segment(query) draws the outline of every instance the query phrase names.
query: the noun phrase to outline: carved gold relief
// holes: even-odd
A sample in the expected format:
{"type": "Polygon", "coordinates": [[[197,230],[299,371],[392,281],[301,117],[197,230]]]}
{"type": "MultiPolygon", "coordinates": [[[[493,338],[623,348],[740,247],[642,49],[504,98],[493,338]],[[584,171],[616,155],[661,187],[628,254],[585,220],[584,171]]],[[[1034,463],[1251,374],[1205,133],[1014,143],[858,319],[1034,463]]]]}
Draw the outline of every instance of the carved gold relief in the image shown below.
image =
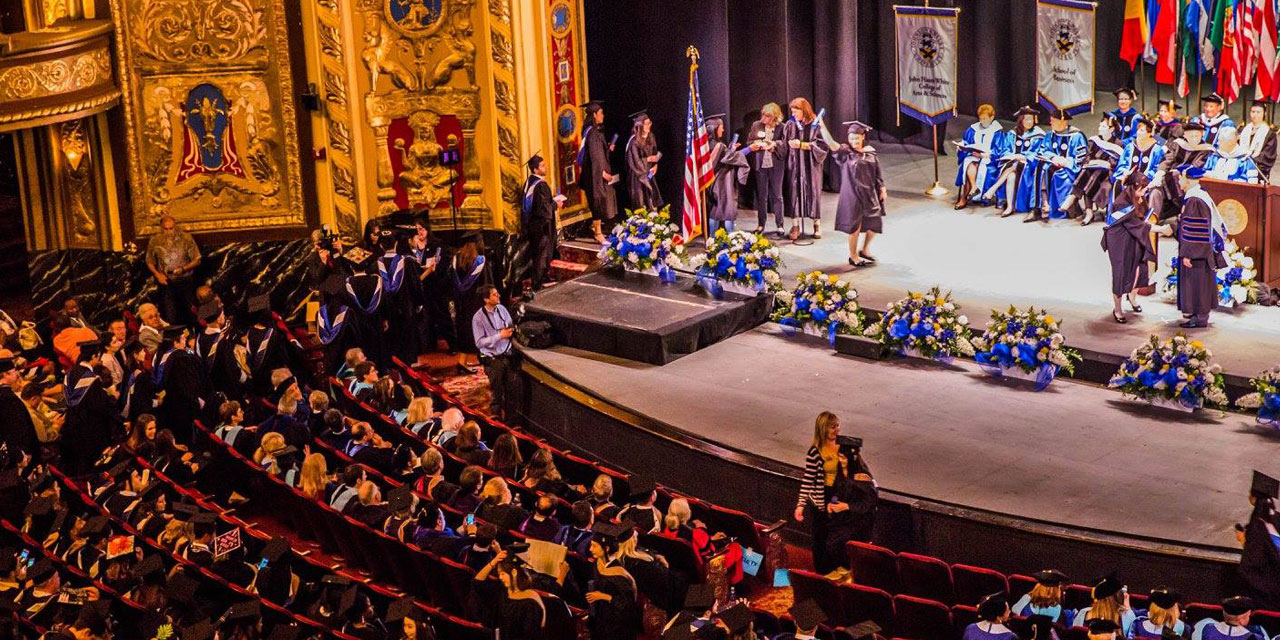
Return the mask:
{"type": "Polygon", "coordinates": [[[356,186],[351,125],[353,118],[351,112],[353,106],[349,100],[347,55],[342,10],[350,10],[348,5],[339,5],[336,0],[319,0],[317,4],[316,21],[320,44],[320,57],[323,94],[326,105],[326,130],[328,141],[328,164],[332,186],[332,209],[339,233],[352,238],[359,237],[362,232],[357,198],[359,191],[356,186]]]}
{"type": "Polygon", "coordinates": [[[67,217],[70,245],[75,246],[96,246],[98,238],[97,205],[94,190],[92,160],[84,120],[66,121],[56,126],[57,143],[64,160],[61,173],[61,190],[67,217]]]}
{"type": "Polygon", "coordinates": [[[43,61],[6,69],[0,72],[0,101],[13,101],[37,98],[76,91],[112,81],[112,59],[109,51],[104,48],[65,58],[43,61]]]}
{"type": "Polygon", "coordinates": [[[410,201],[431,208],[450,197],[453,179],[452,170],[440,164],[439,158],[443,148],[436,140],[435,129],[440,120],[439,115],[429,111],[421,111],[410,116],[409,125],[414,134],[413,143],[406,148],[402,139],[396,139],[391,145],[402,153],[404,166],[397,178],[408,192],[410,201]]]}
{"type": "Polygon", "coordinates": [[[491,18],[490,29],[490,54],[493,61],[492,76],[494,115],[497,126],[498,167],[500,175],[502,224],[509,231],[516,231],[519,223],[518,207],[523,177],[519,127],[514,72],[514,55],[510,0],[489,0],[488,6],[491,18]]]}
{"type": "Polygon", "coordinates": [[[134,228],[138,236],[155,232],[161,215],[172,214],[194,232],[305,224],[287,28],[282,0],[112,0],[112,10],[117,19],[122,75],[125,81],[134,228]]]}

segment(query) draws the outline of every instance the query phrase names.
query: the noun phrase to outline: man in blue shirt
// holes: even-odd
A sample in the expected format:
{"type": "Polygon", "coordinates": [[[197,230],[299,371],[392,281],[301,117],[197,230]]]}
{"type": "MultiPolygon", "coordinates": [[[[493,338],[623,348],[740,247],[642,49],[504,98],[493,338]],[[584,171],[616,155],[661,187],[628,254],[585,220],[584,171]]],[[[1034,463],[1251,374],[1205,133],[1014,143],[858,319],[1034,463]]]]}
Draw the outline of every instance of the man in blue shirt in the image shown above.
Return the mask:
{"type": "Polygon", "coordinates": [[[514,324],[508,310],[501,304],[499,291],[493,285],[483,285],[478,292],[485,304],[474,315],[471,321],[472,332],[480,355],[480,360],[490,384],[491,397],[490,404],[490,413],[498,417],[504,404],[508,373],[512,360],[512,338],[514,334],[514,324]]]}

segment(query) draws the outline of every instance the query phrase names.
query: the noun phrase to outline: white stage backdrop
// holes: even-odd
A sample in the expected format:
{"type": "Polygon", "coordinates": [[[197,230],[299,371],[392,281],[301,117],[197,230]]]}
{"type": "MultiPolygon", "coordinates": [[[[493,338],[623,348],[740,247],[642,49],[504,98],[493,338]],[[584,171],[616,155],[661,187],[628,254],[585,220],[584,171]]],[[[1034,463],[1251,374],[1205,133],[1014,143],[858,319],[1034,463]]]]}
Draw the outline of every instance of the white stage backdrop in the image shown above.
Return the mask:
{"type": "Polygon", "coordinates": [[[1092,110],[1095,87],[1094,69],[1095,52],[1095,4],[1076,0],[1037,0],[1037,94],[1039,103],[1050,111],[1064,109],[1073,114],[1092,110]]]}
{"type": "Polygon", "coordinates": [[[932,8],[909,6],[894,6],[897,60],[897,93],[900,112],[931,125],[940,123],[956,115],[956,87],[958,16],[959,8],[932,8]]]}

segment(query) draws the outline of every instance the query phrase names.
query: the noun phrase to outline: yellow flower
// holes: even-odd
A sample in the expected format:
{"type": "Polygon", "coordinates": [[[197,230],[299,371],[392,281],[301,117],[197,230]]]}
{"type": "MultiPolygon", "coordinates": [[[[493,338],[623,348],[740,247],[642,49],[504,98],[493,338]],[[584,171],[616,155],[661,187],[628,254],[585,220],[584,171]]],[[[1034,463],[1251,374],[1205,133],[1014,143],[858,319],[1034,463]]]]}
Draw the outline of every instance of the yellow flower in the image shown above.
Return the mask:
{"type": "Polygon", "coordinates": [[[829,275],[828,278],[829,283],[834,284],[838,281],[838,276],[834,275],[829,275]]]}
{"type": "Polygon", "coordinates": [[[1203,344],[1199,341],[1198,340],[1194,340],[1190,342],[1190,346],[1195,349],[1201,349],[1203,348],[1203,344]]]}
{"type": "Polygon", "coordinates": [[[1045,322],[1048,323],[1053,323],[1056,321],[1055,320],[1052,315],[1047,315],[1046,313],[1045,318],[1045,322]]]}
{"type": "Polygon", "coordinates": [[[923,298],[923,295],[918,293],[912,293],[910,298],[918,300],[923,298]]]}

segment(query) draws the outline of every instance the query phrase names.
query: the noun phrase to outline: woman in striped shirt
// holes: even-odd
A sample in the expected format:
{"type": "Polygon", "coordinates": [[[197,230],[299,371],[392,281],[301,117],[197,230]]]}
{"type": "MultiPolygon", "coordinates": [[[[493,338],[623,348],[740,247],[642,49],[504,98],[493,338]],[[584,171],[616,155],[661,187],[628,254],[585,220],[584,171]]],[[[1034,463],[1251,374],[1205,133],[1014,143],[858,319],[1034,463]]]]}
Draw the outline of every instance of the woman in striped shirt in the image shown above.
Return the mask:
{"type": "Polygon", "coordinates": [[[830,558],[826,550],[828,519],[830,515],[849,509],[848,504],[829,501],[835,487],[840,465],[849,463],[840,452],[836,440],[840,432],[839,420],[833,413],[824,411],[816,418],[813,439],[806,457],[805,469],[794,515],[797,522],[809,521],[811,531],[811,542],[815,566],[818,572],[825,574],[839,565],[839,558],[830,558]]]}

